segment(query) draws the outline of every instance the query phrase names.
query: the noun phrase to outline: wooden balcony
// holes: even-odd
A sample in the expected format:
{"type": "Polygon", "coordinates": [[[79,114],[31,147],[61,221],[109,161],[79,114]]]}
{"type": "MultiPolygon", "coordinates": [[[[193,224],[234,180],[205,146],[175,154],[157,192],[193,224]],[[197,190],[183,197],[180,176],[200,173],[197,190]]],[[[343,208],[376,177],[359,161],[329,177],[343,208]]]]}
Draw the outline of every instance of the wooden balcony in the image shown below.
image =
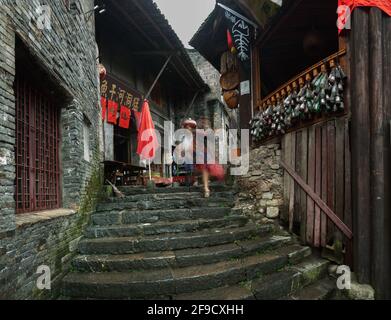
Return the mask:
{"type": "Polygon", "coordinates": [[[310,81],[318,74],[323,70],[329,70],[331,65],[336,62],[339,62],[340,58],[346,54],[346,48],[326,58],[312,66],[307,69],[284,84],[276,90],[264,98],[257,102],[257,110],[261,111],[265,110],[269,106],[274,104],[274,102],[279,100],[285,97],[296,88],[300,88],[306,81],[310,81]]]}

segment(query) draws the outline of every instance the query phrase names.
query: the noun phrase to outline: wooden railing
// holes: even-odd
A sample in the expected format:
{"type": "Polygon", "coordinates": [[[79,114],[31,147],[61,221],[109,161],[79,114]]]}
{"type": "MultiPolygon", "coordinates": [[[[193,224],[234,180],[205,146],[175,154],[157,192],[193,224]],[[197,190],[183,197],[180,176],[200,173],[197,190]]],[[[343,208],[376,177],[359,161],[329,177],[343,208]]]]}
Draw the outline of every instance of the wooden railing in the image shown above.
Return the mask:
{"type": "Polygon", "coordinates": [[[270,105],[277,101],[281,98],[283,98],[293,90],[300,87],[304,84],[306,80],[310,80],[316,75],[326,68],[330,68],[330,65],[341,57],[346,54],[346,49],[344,49],[324,59],[316,64],[312,66],[307,69],[284,84],[276,90],[263,99],[258,103],[258,110],[264,110],[270,105]]]}
{"type": "Polygon", "coordinates": [[[280,164],[284,169],[293,179],[318,206],[342,233],[350,240],[353,238],[353,234],[349,227],[338,217],[336,213],[334,213],[331,209],[315,192],[292,168],[288,166],[285,162],[281,161],[280,164]]]}

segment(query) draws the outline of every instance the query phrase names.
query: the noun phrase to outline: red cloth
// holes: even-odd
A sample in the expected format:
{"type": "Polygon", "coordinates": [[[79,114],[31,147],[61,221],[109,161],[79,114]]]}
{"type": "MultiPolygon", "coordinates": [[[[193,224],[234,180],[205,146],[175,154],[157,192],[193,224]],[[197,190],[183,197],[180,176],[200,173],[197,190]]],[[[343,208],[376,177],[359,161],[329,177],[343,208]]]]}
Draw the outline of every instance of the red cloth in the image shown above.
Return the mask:
{"type": "Polygon", "coordinates": [[[230,51],[233,47],[234,49],[234,44],[232,36],[230,31],[227,28],[227,37],[228,47],[230,51]]]}
{"type": "Polygon", "coordinates": [[[120,117],[119,126],[123,128],[128,129],[130,124],[131,111],[128,107],[124,106],[121,106],[120,115],[120,117]]]}
{"type": "Polygon", "coordinates": [[[139,130],[140,126],[141,117],[141,113],[137,111],[133,111],[133,113],[136,119],[137,125],[137,130],[139,130]]]}
{"type": "Polygon", "coordinates": [[[101,101],[102,115],[102,120],[105,120],[106,119],[107,107],[107,99],[105,97],[101,97],[101,101]]]}
{"type": "Polygon", "coordinates": [[[118,107],[119,109],[118,103],[115,102],[111,100],[109,100],[108,105],[108,122],[113,124],[117,124],[117,119],[118,107]]]}
{"type": "Polygon", "coordinates": [[[208,169],[209,172],[211,176],[216,178],[219,180],[224,180],[225,175],[225,171],[223,166],[219,164],[209,164],[211,165],[207,165],[208,169]]]}
{"type": "MultiPolygon", "coordinates": [[[[357,7],[363,6],[366,7],[378,7],[390,16],[391,16],[391,1],[389,0],[339,0],[339,6],[340,6],[344,5],[349,7],[351,11],[351,12],[357,7]]],[[[340,13],[339,15],[340,19],[344,14],[345,13],[340,13]]],[[[344,22],[341,23],[346,23],[346,21],[344,22]]]]}
{"type": "Polygon", "coordinates": [[[196,166],[197,170],[201,171],[206,170],[209,172],[210,176],[214,177],[219,180],[221,181],[224,180],[225,175],[225,171],[223,166],[219,164],[200,164],[196,166]]]}
{"type": "Polygon", "coordinates": [[[158,141],[153,120],[152,119],[149,106],[149,103],[146,99],[143,104],[141,115],[140,124],[138,135],[138,143],[137,152],[142,160],[153,160],[155,157],[157,148],[159,147],[158,141]]]}

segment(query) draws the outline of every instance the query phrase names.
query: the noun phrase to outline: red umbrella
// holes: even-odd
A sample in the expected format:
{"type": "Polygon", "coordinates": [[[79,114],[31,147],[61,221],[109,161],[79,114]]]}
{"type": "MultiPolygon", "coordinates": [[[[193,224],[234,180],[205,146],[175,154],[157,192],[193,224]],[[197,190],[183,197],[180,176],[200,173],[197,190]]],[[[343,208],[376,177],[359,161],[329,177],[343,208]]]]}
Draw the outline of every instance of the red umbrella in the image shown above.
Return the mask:
{"type": "Polygon", "coordinates": [[[140,124],[138,135],[138,143],[137,152],[142,160],[149,160],[149,165],[155,157],[157,148],[159,147],[157,136],[155,131],[155,127],[152,119],[149,106],[149,103],[146,99],[143,104],[141,115],[140,124]]]}

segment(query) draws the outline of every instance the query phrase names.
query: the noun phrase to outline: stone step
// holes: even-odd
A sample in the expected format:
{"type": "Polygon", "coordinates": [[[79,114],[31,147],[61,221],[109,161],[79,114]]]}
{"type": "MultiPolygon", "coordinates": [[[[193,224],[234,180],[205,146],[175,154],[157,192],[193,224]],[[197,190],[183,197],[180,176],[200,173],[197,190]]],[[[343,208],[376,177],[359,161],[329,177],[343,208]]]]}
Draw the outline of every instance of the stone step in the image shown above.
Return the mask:
{"type": "Polygon", "coordinates": [[[80,272],[125,272],[133,270],[145,270],[168,267],[175,268],[214,263],[229,260],[241,258],[273,249],[292,243],[292,238],[288,236],[271,235],[266,237],[250,240],[240,241],[233,243],[198,249],[190,249],[171,251],[142,253],[125,255],[83,255],[76,257],[73,261],[73,265],[74,269],[80,272]]]}
{"type": "MultiPolygon", "coordinates": [[[[215,301],[224,300],[269,300],[280,299],[283,297],[289,297],[297,293],[299,298],[306,298],[299,294],[300,290],[305,290],[325,281],[322,279],[327,271],[329,263],[325,260],[313,257],[306,257],[298,266],[290,266],[281,271],[262,276],[251,281],[243,282],[239,284],[219,287],[208,290],[197,291],[192,293],[180,294],[173,297],[176,300],[211,300],[215,301]]],[[[297,262],[297,258],[289,261],[290,264],[297,262]]],[[[298,256],[292,253],[289,257],[298,256]]],[[[300,255],[302,260],[304,255],[300,255]]]]}
{"type": "Polygon", "coordinates": [[[219,229],[202,231],[195,233],[183,233],[167,235],[136,237],[110,238],[88,239],[82,240],[79,244],[79,252],[82,254],[124,254],[157,251],[165,251],[192,248],[200,248],[229,243],[253,237],[263,236],[275,230],[273,225],[257,226],[250,224],[240,228],[219,229]]]}
{"type": "Polygon", "coordinates": [[[331,262],[312,256],[306,259],[299,264],[291,267],[282,272],[272,274],[264,278],[253,281],[251,285],[251,290],[257,300],[267,300],[278,299],[292,294],[296,292],[300,289],[318,281],[326,276],[328,267],[331,262]]]}
{"type": "Polygon", "coordinates": [[[88,238],[117,237],[125,237],[144,236],[164,234],[194,232],[201,230],[214,228],[235,227],[241,227],[246,225],[249,221],[248,217],[237,215],[230,216],[219,219],[210,219],[188,220],[172,222],[166,222],[135,224],[111,226],[96,226],[87,228],[85,235],[88,238]]]}
{"type": "MultiPolygon", "coordinates": [[[[105,199],[102,203],[104,204],[116,202],[129,202],[152,201],[171,200],[194,199],[205,199],[203,193],[204,192],[178,192],[176,193],[161,193],[155,194],[151,193],[147,194],[127,195],[123,198],[112,197],[105,199]]],[[[223,192],[211,193],[209,199],[229,199],[234,200],[234,193],[226,191],[227,192],[223,192]]]]}
{"type": "Polygon", "coordinates": [[[336,290],[336,280],[328,277],[320,280],[284,298],[284,300],[327,300],[333,297],[336,290]]]}
{"type": "Polygon", "coordinates": [[[206,199],[201,197],[197,197],[193,198],[186,196],[184,196],[177,199],[154,199],[142,201],[128,201],[126,198],[122,199],[115,199],[111,201],[98,204],[96,211],[99,212],[105,211],[126,210],[158,210],[163,208],[166,209],[194,208],[205,207],[219,208],[222,207],[233,207],[234,203],[232,199],[225,197],[213,197],[206,199]]]}
{"type": "Polygon", "coordinates": [[[138,210],[134,211],[125,210],[113,212],[103,212],[92,214],[92,224],[102,226],[123,224],[148,223],[163,222],[161,221],[171,222],[187,220],[208,219],[219,219],[223,218],[231,213],[231,208],[219,208],[202,207],[190,209],[191,208],[179,209],[168,209],[148,210],[142,211],[138,210]]]}
{"type": "MultiPolygon", "coordinates": [[[[130,195],[153,194],[157,194],[180,193],[189,192],[203,192],[203,186],[196,186],[187,187],[183,186],[174,188],[175,187],[156,188],[152,189],[148,189],[144,187],[123,186],[117,188],[126,195],[130,195]]],[[[210,187],[212,193],[225,192],[235,192],[234,188],[230,186],[221,185],[217,185],[211,184],[210,187]]]]}
{"type": "Polygon", "coordinates": [[[165,296],[169,298],[175,295],[216,288],[226,285],[234,285],[246,281],[250,281],[263,275],[278,271],[289,263],[289,255],[302,250],[301,246],[295,245],[258,255],[254,255],[237,260],[225,261],[206,265],[181,268],[167,268],[150,271],[138,271],[126,273],[113,272],[101,273],[73,273],[66,276],[63,282],[64,295],[75,298],[81,297],[86,298],[121,299],[145,299],[165,296]]]}

